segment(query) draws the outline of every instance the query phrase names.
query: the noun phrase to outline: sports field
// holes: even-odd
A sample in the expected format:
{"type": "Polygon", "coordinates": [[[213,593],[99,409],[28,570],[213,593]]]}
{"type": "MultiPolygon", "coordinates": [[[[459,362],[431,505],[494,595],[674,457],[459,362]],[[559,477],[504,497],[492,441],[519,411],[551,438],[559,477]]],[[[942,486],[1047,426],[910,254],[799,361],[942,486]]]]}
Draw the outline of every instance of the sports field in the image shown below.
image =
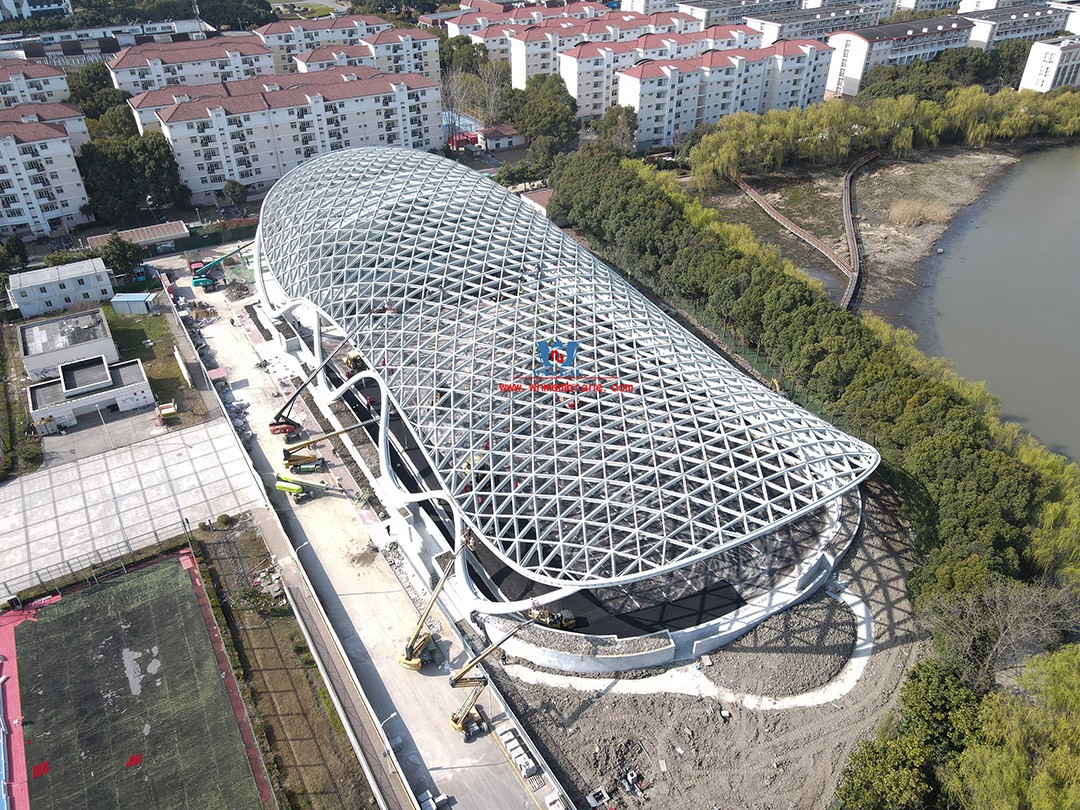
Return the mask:
{"type": "Polygon", "coordinates": [[[31,806],[36,810],[217,808],[239,810],[263,808],[189,575],[178,561],[170,559],[85,591],[69,595],[37,612],[35,620],[21,622],[15,632],[31,806]]]}

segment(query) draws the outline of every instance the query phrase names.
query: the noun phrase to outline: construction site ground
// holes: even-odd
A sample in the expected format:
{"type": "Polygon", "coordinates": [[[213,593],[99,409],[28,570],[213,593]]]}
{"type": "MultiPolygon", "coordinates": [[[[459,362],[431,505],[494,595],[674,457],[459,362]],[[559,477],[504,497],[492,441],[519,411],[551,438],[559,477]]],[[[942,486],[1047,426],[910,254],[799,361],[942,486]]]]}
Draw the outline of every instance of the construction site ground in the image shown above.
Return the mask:
{"type": "MultiPolygon", "coordinates": [[[[269,435],[268,423],[281,406],[280,383],[286,396],[293,391],[287,384],[299,369],[282,361],[278,345],[267,341],[244,307],[254,302],[249,298],[233,301],[221,290],[207,294],[200,288],[195,296],[216,306],[222,318],[201,330],[217,365],[226,371],[233,396],[250,404],[247,414],[253,437],[248,450],[314,587],[366,691],[374,711],[390,738],[398,738],[395,748],[407,785],[416,793],[426,789],[451,796],[460,807],[483,810],[539,807],[539,795],[525,784],[493,735],[484,735],[466,744],[451,727],[448,719],[464,698],[463,691],[448,687],[448,665],[428,667],[418,674],[401,668],[396,659],[417,618],[417,611],[381,554],[374,550],[370,533],[387,533],[372,510],[359,508],[352,498],[327,493],[295,506],[271,484],[275,471],[282,471],[282,437],[269,435]],[[255,365],[262,359],[269,361],[265,369],[255,365]]],[[[329,442],[319,447],[328,463],[328,471],[309,478],[339,483],[355,493],[359,488],[340,459],[329,454],[329,442]]],[[[446,642],[454,636],[444,617],[432,615],[442,625],[440,650],[457,666],[466,660],[460,644],[446,642]]],[[[480,700],[490,719],[499,722],[501,713],[490,694],[480,700]]],[[[317,426],[301,404],[292,412],[317,434],[317,426]]],[[[389,761],[371,763],[371,768],[389,768],[389,761]]],[[[177,285],[189,286],[191,279],[180,277],[177,285]]]]}
{"type": "MultiPolygon", "coordinates": [[[[595,692],[518,681],[497,670],[500,687],[564,785],[574,794],[604,787],[614,798],[608,806],[620,808],[746,808],[754,810],[829,808],[841,768],[857,742],[871,735],[895,701],[903,672],[918,655],[919,640],[905,583],[910,547],[907,529],[895,517],[899,508],[893,493],[874,480],[865,490],[865,514],[858,538],[836,574],[870,608],[874,622],[874,648],[861,678],[847,694],[823,705],[769,710],[750,710],[740,700],[722,704],[716,699],[660,692],[646,695],[619,694],[611,681],[596,680],[595,692]],[[617,779],[633,769],[645,779],[644,799],[617,788],[617,779]]],[[[825,685],[844,666],[854,641],[851,614],[825,594],[775,616],[739,641],[709,656],[711,666],[702,666],[702,672],[726,690],[747,695],[790,696],[825,685]]],[[[674,688],[680,673],[670,672],[655,679],[659,690],[668,678],[674,688]]]]}

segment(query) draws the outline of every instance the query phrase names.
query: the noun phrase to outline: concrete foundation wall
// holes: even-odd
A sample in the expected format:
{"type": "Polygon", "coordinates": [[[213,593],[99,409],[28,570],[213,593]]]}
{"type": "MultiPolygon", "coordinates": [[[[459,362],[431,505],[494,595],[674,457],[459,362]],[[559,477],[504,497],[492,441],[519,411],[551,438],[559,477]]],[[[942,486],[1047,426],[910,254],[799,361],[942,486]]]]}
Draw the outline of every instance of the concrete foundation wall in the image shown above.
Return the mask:
{"type": "Polygon", "coordinates": [[[512,638],[503,643],[502,649],[509,655],[528,661],[530,664],[564,672],[594,674],[613,673],[672,664],[675,659],[676,645],[670,641],[667,646],[642,652],[595,656],[569,653],[538,646],[516,638],[512,638]]]}

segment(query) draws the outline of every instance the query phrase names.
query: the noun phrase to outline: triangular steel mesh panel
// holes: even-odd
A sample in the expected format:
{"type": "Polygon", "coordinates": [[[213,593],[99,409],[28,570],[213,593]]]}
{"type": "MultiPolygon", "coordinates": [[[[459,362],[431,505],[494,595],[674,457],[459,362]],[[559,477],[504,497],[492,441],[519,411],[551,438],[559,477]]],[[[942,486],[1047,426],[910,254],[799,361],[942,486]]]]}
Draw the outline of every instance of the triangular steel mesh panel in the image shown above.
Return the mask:
{"type": "Polygon", "coordinates": [[[290,297],[309,300],[344,331],[372,368],[381,373],[395,403],[475,533],[509,565],[533,579],[555,585],[628,583],[747,542],[820,507],[866,478],[878,463],[878,453],[740,373],[527,204],[486,177],[441,157],[410,150],[374,147],[331,153],[296,168],[276,184],[262,206],[260,233],[263,264],[290,297]],[[530,392],[529,383],[569,389],[530,392]],[[632,392],[612,392],[614,385],[633,386],[632,392]]]}

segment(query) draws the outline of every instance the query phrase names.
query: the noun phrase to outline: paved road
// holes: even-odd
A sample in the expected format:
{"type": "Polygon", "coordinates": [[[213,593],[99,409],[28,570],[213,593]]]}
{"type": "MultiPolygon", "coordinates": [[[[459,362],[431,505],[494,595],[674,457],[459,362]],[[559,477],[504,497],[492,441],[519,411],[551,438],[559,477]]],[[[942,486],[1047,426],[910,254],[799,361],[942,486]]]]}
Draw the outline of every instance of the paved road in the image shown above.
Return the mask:
{"type": "MultiPolygon", "coordinates": [[[[418,613],[381,555],[369,550],[369,533],[351,500],[338,496],[324,495],[282,512],[299,557],[340,637],[378,718],[383,718],[388,736],[402,738],[399,753],[406,781],[414,791],[429,789],[453,796],[461,807],[479,810],[513,810],[539,806],[491,734],[465,744],[450,726],[449,716],[465,698],[462,691],[449,688],[446,669],[432,667],[422,673],[409,672],[396,664],[396,656],[418,613]]],[[[265,427],[282,402],[273,396],[275,378],[287,378],[291,372],[273,362],[267,372],[254,366],[260,356],[276,357],[276,348],[264,342],[238,303],[233,311],[243,330],[231,328],[227,316],[202,331],[220,366],[226,369],[236,397],[251,403],[248,412],[255,439],[250,450],[257,471],[269,481],[275,467],[280,469],[281,438],[270,436],[265,427]]],[[[348,476],[342,465],[331,457],[329,473],[313,479],[348,476]]],[[[207,297],[220,311],[229,306],[220,292],[207,297]]],[[[450,653],[455,664],[466,660],[459,645],[450,653]]],[[[486,709],[495,702],[480,700],[486,709]]],[[[447,628],[441,637],[453,638],[447,628]]]]}

